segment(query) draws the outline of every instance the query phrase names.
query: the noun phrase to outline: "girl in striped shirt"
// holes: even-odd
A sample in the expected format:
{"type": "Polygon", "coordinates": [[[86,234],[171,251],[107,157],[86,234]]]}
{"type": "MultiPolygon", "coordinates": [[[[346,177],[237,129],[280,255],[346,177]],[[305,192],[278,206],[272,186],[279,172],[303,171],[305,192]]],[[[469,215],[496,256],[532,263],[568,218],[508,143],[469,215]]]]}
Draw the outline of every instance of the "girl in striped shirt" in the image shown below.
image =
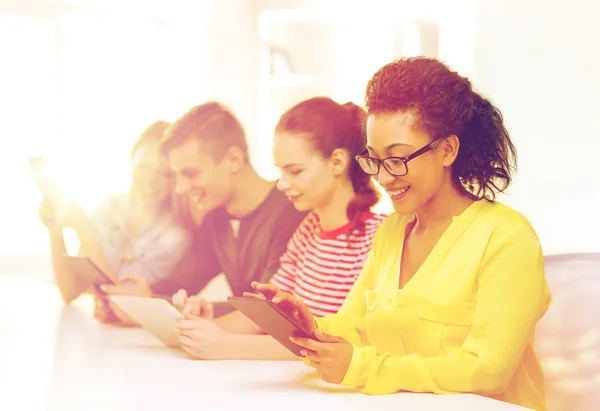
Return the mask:
{"type": "MultiPolygon", "coordinates": [[[[270,281],[283,290],[303,299],[312,312],[321,315],[336,313],[360,273],[378,227],[385,217],[370,211],[379,198],[370,177],[362,171],[354,158],[364,147],[366,142],[362,127],[363,109],[351,103],[341,105],[328,98],[318,97],[300,103],[289,110],[281,117],[275,129],[274,156],[277,167],[281,170],[281,177],[277,186],[293,203],[297,210],[309,212],[288,244],[286,252],[282,255],[279,268],[270,281]]],[[[179,321],[180,339],[183,349],[193,357],[209,359],[290,359],[294,356],[269,335],[260,335],[259,328],[240,312],[234,312],[211,321],[211,306],[197,297],[188,298],[175,294],[173,303],[186,314],[186,319],[179,321]]]]}

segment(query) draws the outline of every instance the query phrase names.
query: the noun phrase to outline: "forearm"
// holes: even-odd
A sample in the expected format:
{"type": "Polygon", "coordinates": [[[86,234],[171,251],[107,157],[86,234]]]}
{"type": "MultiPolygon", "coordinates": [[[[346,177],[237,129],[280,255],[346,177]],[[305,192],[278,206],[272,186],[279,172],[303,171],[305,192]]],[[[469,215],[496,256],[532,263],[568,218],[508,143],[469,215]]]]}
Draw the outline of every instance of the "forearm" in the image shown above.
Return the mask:
{"type": "Polygon", "coordinates": [[[428,392],[440,394],[470,392],[489,394],[503,391],[506,387],[514,370],[502,366],[501,361],[489,361],[479,358],[477,354],[463,351],[458,351],[451,354],[428,357],[412,354],[401,356],[393,356],[389,354],[378,354],[374,346],[355,347],[350,367],[341,385],[357,387],[367,394],[387,394],[400,391],[423,392],[428,392]]]}
{"type": "Polygon", "coordinates": [[[67,266],[65,262],[64,255],[66,251],[62,229],[58,228],[53,228],[49,230],[50,237],[52,265],[56,282],[64,302],[69,303],[76,298],[82,293],[85,292],[88,285],[67,266]]]}
{"type": "Polygon", "coordinates": [[[267,335],[228,334],[225,339],[222,345],[223,350],[220,357],[224,360],[297,360],[300,358],[297,357],[271,336],[267,335]]]}
{"type": "Polygon", "coordinates": [[[259,327],[242,313],[238,311],[234,311],[215,319],[215,323],[221,328],[225,331],[229,333],[240,334],[250,334],[255,335],[259,332],[259,327]]]}

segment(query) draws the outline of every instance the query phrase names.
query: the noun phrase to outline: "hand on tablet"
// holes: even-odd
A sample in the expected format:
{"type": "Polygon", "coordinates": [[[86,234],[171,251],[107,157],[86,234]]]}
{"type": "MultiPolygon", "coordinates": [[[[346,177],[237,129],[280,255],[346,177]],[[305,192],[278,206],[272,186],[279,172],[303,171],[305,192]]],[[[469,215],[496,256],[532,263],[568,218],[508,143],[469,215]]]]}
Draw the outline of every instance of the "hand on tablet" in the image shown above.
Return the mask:
{"type": "Polygon", "coordinates": [[[137,325],[137,323],[126,314],[118,307],[106,298],[106,294],[97,291],[94,295],[94,318],[101,323],[110,324],[117,324],[129,326],[137,325]]]}
{"type": "Polygon", "coordinates": [[[317,328],[317,325],[313,315],[302,299],[296,297],[286,292],[281,291],[278,287],[272,284],[263,284],[256,282],[252,282],[251,286],[260,293],[257,294],[245,292],[243,297],[252,298],[266,299],[277,305],[279,309],[280,309],[300,323],[305,329],[311,333],[314,333],[317,328]]]}
{"type": "MultiPolygon", "coordinates": [[[[151,297],[153,294],[149,284],[146,279],[138,275],[132,274],[126,276],[116,284],[103,284],[99,286],[101,291],[109,295],[125,295],[145,297],[151,297]]],[[[138,324],[117,306],[108,300],[109,307],[122,325],[132,326],[138,324]]]]}
{"type": "Polygon", "coordinates": [[[210,320],[214,319],[214,311],[213,304],[198,296],[199,295],[188,296],[187,291],[183,289],[181,289],[172,296],[172,303],[184,316],[191,315],[210,320]]]}
{"type": "Polygon", "coordinates": [[[353,346],[343,338],[326,334],[317,328],[314,334],[316,340],[307,338],[291,337],[290,341],[303,347],[302,354],[309,360],[309,365],[317,370],[323,380],[330,383],[339,384],[341,383],[351,363],[353,352],[353,346]]]}
{"type": "Polygon", "coordinates": [[[177,327],[180,333],[179,340],[181,344],[181,348],[188,354],[194,358],[203,359],[223,359],[222,351],[226,333],[212,321],[191,315],[187,315],[184,319],[177,320],[177,327]]]}
{"type": "Polygon", "coordinates": [[[113,302],[109,301],[109,307],[112,311],[118,320],[119,324],[125,326],[138,326],[139,324],[134,320],[119,307],[115,304],[113,302]]]}
{"type": "Polygon", "coordinates": [[[98,322],[105,323],[113,323],[117,321],[115,314],[112,311],[109,306],[109,302],[104,298],[103,298],[98,295],[94,295],[94,317],[98,322]]]}

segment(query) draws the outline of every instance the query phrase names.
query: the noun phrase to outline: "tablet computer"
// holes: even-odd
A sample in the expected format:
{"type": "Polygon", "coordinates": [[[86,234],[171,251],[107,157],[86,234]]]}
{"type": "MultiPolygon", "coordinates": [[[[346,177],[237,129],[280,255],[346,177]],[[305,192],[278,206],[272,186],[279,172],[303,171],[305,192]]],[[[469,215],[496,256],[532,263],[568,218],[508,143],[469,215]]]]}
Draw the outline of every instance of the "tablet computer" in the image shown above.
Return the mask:
{"type": "Polygon", "coordinates": [[[62,200],[62,194],[59,188],[53,179],[51,178],[47,169],[45,159],[42,157],[28,157],[28,162],[33,174],[34,179],[44,198],[48,199],[54,207],[60,207],[62,200]]]}
{"type": "Polygon", "coordinates": [[[142,327],[151,333],[164,344],[169,347],[176,348],[180,347],[179,338],[179,334],[176,328],[176,320],[184,317],[179,311],[167,301],[161,298],[117,295],[112,295],[108,298],[126,313],[142,327]]]}
{"type": "Polygon", "coordinates": [[[294,319],[279,309],[276,304],[271,303],[270,301],[253,298],[235,297],[228,297],[227,300],[231,305],[251,320],[267,333],[277,340],[289,350],[297,356],[303,356],[300,352],[302,348],[288,339],[293,335],[308,338],[314,338],[309,331],[305,329],[294,319]]]}
{"type": "Polygon", "coordinates": [[[88,257],[82,256],[78,256],[64,255],[65,264],[79,276],[83,278],[92,284],[100,284],[113,283],[116,282],[105,273],[93,262],[88,257]]]}

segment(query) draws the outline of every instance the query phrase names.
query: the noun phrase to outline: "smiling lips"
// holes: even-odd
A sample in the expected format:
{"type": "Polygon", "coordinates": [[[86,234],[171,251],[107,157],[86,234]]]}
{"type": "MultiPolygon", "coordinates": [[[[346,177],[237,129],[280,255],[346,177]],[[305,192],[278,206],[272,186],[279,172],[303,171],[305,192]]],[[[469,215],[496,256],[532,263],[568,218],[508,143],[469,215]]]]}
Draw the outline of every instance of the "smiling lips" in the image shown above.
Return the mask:
{"type": "Polygon", "coordinates": [[[301,196],[302,195],[289,195],[287,196],[290,201],[293,202],[297,201],[301,196]]]}
{"type": "Polygon", "coordinates": [[[409,190],[410,186],[406,186],[401,188],[388,189],[386,190],[393,201],[394,200],[398,200],[403,197],[404,194],[409,190]]]}

